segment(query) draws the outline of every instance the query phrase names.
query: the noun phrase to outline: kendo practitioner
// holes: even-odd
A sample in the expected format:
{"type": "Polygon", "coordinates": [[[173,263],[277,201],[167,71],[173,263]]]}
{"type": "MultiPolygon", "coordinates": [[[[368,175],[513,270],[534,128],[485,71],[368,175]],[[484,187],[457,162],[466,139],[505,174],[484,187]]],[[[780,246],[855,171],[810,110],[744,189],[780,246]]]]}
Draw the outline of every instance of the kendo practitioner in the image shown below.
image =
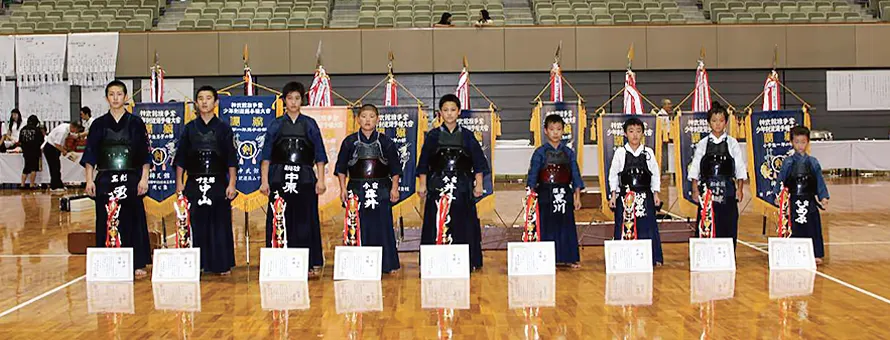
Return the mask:
{"type": "Polygon", "coordinates": [[[658,195],[660,191],[660,169],[653,150],[642,144],[644,129],[644,123],[639,118],[630,118],[624,122],[623,127],[627,142],[623,147],[615,150],[609,172],[609,180],[611,196],[609,203],[610,207],[614,209],[615,223],[614,238],[618,240],[627,239],[651,239],[653,265],[660,267],[663,263],[663,253],[656,215],[659,207],[662,203],[658,195]],[[632,216],[636,226],[626,230],[625,211],[632,216]],[[629,197],[628,192],[633,192],[633,197],[629,197]]]}
{"type": "MultiPolygon", "coordinates": [[[[304,86],[297,82],[289,82],[283,87],[282,97],[285,104],[286,114],[272,121],[269,125],[265,135],[265,144],[262,151],[261,176],[260,192],[269,196],[270,207],[280,196],[287,206],[284,211],[287,248],[309,248],[310,276],[316,277],[324,263],[321,242],[318,196],[327,191],[324,182],[325,175],[324,168],[328,161],[318,125],[314,119],[300,113],[305,91],[304,86]]],[[[271,247],[276,236],[273,228],[274,210],[270,208],[267,214],[266,239],[266,246],[271,247]]]]}
{"type": "MultiPolygon", "coordinates": [[[[739,215],[738,204],[744,197],[744,181],[748,178],[745,160],[737,140],[727,134],[726,125],[729,120],[729,116],[725,108],[719,102],[714,102],[707,115],[711,133],[696,144],[692,161],[689,165],[688,178],[692,183],[694,201],[700,202],[706,188],[712,192],[713,226],[716,237],[733,237],[734,245],[737,240],[739,215]]],[[[698,220],[701,220],[701,207],[699,207],[698,220]]]]}
{"type": "Polygon", "coordinates": [[[133,248],[133,262],[136,278],[146,277],[147,273],[144,268],[151,262],[148,231],[143,199],[148,190],[148,181],[150,158],[148,136],[145,123],[141,118],[126,111],[124,107],[127,99],[127,89],[124,83],[116,79],[105,87],[106,99],[110,108],[108,113],[96,119],[91,126],[86,148],[80,163],[85,167],[86,193],[96,199],[96,233],[97,247],[106,247],[109,199],[115,200],[119,205],[116,222],[120,242],[119,246],[133,248]],[[94,180],[94,171],[98,172],[94,180]]]}
{"type": "Polygon", "coordinates": [[[811,238],[813,242],[814,254],[817,264],[822,264],[824,256],[824,246],[819,208],[824,209],[828,204],[830,196],[822,174],[822,169],[818,159],[806,153],[809,143],[810,130],[804,126],[795,126],[791,131],[794,153],[784,160],[778,179],[779,183],[773,192],[781,192],[781,184],[790,191],[790,213],[791,237],[811,238]]]}
{"type": "Polygon", "coordinates": [[[473,132],[458,125],[457,120],[460,114],[460,99],[451,93],[440,98],[439,111],[442,125],[428,132],[423,145],[417,167],[419,182],[417,188],[418,195],[425,200],[425,204],[421,243],[425,245],[448,244],[469,244],[471,271],[482,268],[481,229],[474,199],[483,196],[483,176],[491,172],[482,149],[473,132]]]}
{"type": "Polygon", "coordinates": [[[177,192],[185,195],[190,205],[189,214],[192,230],[193,247],[200,248],[202,270],[228,276],[235,265],[231,202],[236,194],[236,178],[237,156],[233,140],[232,128],[215,116],[214,111],[218,104],[218,93],[213,87],[203,86],[197,90],[195,104],[198,117],[186,124],[178,144],[176,159],[176,178],[177,192]],[[183,180],[183,174],[187,174],[187,180],[183,180]]]}
{"type": "Polygon", "coordinates": [[[339,179],[341,201],[349,209],[349,200],[354,197],[357,201],[358,218],[360,229],[360,242],[347,241],[363,246],[381,246],[383,250],[382,271],[388,273],[398,270],[400,266],[393,225],[392,204],[399,201],[399,179],[401,175],[401,165],[395,144],[388,136],[377,131],[377,124],[379,120],[379,113],[375,105],[367,104],[360,108],[358,119],[360,131],[347,136],[341,144],[334,173],[339,179]]]}
{"type": "Polygon", "coordinates": [[[546,117],[544,123],[547,142],[535,150],[532,156],[527,177],[527,187],[537,194],[541,236],[540,241],[553,241],[555,245],[556,263],[574,268],[580,268],[579,245],[574,215],[574,210],[581,210],[580,193],[584,186],[577,162],[576,154],[562,139],[564,132],[564,120],[558,115],[554,114],[546,117]]]}

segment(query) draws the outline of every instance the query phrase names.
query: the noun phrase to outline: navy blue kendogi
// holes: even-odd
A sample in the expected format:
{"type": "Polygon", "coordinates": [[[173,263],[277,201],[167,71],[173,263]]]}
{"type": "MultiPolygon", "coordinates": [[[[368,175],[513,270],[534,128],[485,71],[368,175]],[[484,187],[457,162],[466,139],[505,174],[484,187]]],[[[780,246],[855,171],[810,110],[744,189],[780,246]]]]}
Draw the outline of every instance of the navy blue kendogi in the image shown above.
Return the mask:
{"type": "Polygon", "coordinates": [[[390,192],[392,188],[392,176],[401,175],[400,159],[394,143],[389,137],[374,130],[368,138],[361,132],[352,133],[342,141],[333,175],[346,174],[348,178],[347,190],[359,198],[359,216],[361,231],[361,246],[379,246],[383,247],[382,271],[387,273],[400,268],[393,227],[392,204],[390,200],[390,192]]]}
{"type": "MultiPolygon", "coordinates": [[[[790,201],[792,237],[812,238],[815,258],[824,258],[824,245],[822,231],[821,218],[819,210],[819,201],[830,198],[822,173],[821,167],[817,159],[808,155],[796,152],[784,160],[778,179],[780,184],[788,188],[790,195],[790,201]]],[[[782,189],[777,186],[774,192],[778,192],[782,189]]]]}
{"type": "Polygon", "coordinates": [[[237,167],[237,155],[233,141],[232,128],[214,116],[207,123],[200,116],[186,124],[179,142],[175,163],[188,174],[184,192],[190,204],[190,217],[193,233],[194,247],[201,248],[201,266],[206,272],[219,273],[228,272],[235,264],[231,202],[226,196],[229,168],[237,167]]]}
{"type": "Polygon", "coordinates": [[[541,241],[553,241],[555,245],[556,260],[557,264],[577,264],[580,260],[577,232],[574,211],[574,191],[583,189],[584,185],[580,173],[575,152],[567,146],[562,141],[556,149],[549,143],[545,143],[534,151],[531,160],[527,180],[527,186],[537,192],[540,217],[541,241]]]}

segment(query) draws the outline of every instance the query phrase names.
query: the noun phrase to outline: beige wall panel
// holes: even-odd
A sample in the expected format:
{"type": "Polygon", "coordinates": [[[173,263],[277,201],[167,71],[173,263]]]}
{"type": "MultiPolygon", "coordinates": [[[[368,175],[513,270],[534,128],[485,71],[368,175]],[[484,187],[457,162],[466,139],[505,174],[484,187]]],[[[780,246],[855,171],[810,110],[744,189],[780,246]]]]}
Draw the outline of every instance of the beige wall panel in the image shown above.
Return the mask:
{"type": "Polygon", "coordinates": [[[743,26],[717,26],[717,64],[710,67],[729,68],[773,68],[774,49],[778,46],[778,67],[785,67],[786,61],[786,26],[771,25],[757,26],[747,25],[743,26]]]}
{"type": "MultiPolygon", "coordinates": [[[[467,56],[471,71],[487,71],[491,72],[504,71],[505,67],[504,54],[504,28],[487,27],[483,29],[469,28],[442,28],[433,30],[433,62],[435,72],[458,72],[462,69],[462,57],[467,56]]],[[[533,43],[528,46],[534,47],[533,43]]]]}
{"type": "Polygon", "coordinates": [[[387,73],[388,55],[391,49],[395,57],[394,70],[398,73],[424,73],[433,71],[433,29],[404,29],[384,30],[362,30],[362,73],[387,73]]]}
{"type": "Polygon", "coordinates": [[[144,33],[121,33],[119,36],[118,57],[116,67],[116,77],[141,77],[148,76],[149,72],[148,45],[148,34],[144,33]]]}
{"type": "MultiPolygon", "coordinates": [[[[691,25],[689,26],[647,26],[647,50],[646,56],[648,69],[696,69],[696,62],[700,56],[700,52],[703,47],[706,53],[705,65],[715,65],[718,56],[717,41],[717,27],[712,25],[705,26],[691,25]]],[[[637,58],[644,58],[641,54],[637,53],[637,58]]]]}
{"type": "Polygon", "coordinates": [[[851,67],[856,65],[856,49],[855,26],[851,25],[788,25],[787,30],[787,66],[791,68],[822,67],[851,67]]]}
{"type": "Polygon", "coordinates": [[[249,62],[252,74],[259,75],[267,75],[288,74],[290,70],[290,45],[289,33],[285,31],[258,31],[236,32],[220,32],[219,36],[219,75],[243,75],[243,62],[242,57],[245,44],[248,46],[249,62]]]}
{"type": "Polygon", "coordinates": [[[634,45],[635,52],[634,69],[644,69],[648,67],[647,58],[647,31],[645,27],[577,27],[576,32],[576,62],[578,70],[621,70],[627,67],[627,54],[630,44],[634,45]]]}
{"type": "Polygon", "coordinates": [[[362,72],[361,66],[362,50],[360,30],[298,30],[290,32],[290,74],[313,74],[316,64],[316,52],[320,41],[322,41],[322,60],[326,70],[331,74],[344,73],[348,74],[352,73],[357,74],[362,72]]]}
{"type": "Polygon", "coordinates": [[[547,71],[551,69],[557,47],[562,40],[562,46],[560,66],[565,70],[576,70],[575,35],[575,28],[549,27],[517,27],[506,30],[504,36],[504,55],[506,71],[547,71]]]}
{"type": "Polygon", "coordinates": [[[214,32],[178,32],[174,33],[150,33],[148,39],[148,51],[149,60],[153,60],[154,52],[158,53],[160,61],[166,72],[167,76],[214,76],[219,75],[219,47],[218,34],[214,32]]]}
{"type": "Polygon", "coordinates": [[[856,65],[860,67],[890,67],[890,37],[890,26],[884,25],[860,25],[855,28],[856,42],[856,65]]]}

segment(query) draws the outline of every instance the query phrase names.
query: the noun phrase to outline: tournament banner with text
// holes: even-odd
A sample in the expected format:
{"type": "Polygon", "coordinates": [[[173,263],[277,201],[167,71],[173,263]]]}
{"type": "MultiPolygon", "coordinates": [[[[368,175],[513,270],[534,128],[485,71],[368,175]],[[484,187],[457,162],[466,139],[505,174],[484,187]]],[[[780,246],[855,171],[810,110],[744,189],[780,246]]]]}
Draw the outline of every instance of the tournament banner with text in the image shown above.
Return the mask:
{"type": "Polygon", "coordinates": [[[698,205],[692,198],[692,182],[687,179],[689,170],[689,166],[692,161],[696,145],[701,139],[706,138],[710,134],[711,130],[707,120],[707,112],[699,112],[697,113],[681,113],[674,117],[672,127],[673,128],[675,160],[675,183],[677,191],[682,193],[678,204],[681,216],[692,218],[697,213],[698,205]]]}
{"type": "Polygon", "coordinates": [[[650,147],[655,152],[657,164],[661,164],[662,150],[662,137],[663,135],[661,123],[657,116],[651,115],[606,114],[597,117],[598,135],[599,170],[599,179],[602,201],[602,211],[609,218],[614,218],[608,204],[611,193],[609,189],[608,174],[615,151],[617,149],[624,146],[626,140],[623,129],[623,125],[625,121],[631,118],[638,118],[644,123],[644,130],[643,145],[650,147]]]}
{"type": "Polygon", "coordinates": [[[344,139],[354,131],[353,124],[353,116],[351,108],[346,106],[315,106],[311,107],[303,106],[300,113],[310,117],[317,122],[325,148],[329,163],[326,167],[324,183],[326,187],[325,193],[319,196],[319,211],[321,220],[325,220],[335,215],[342,215],[343,209],[339,196],[339,179],[333,175],[333,165],[337,159],[339,148],[344,139]]]}
{"type": "Polygon", "coordinates": [[[267,205],[267,198],[259,190],[261,182],[261,152],[266,142],[272,142],[264,140],[267,127],[276,117],[276,96],[219,96],[219,116],[221,120],[232,128],[238,161],[236,188],[239,194],[232,202],[233,207],[246,211],[250,211],[267,205]]]}
{"type": "MultiPolygon", "coordinates": [[[[399,188],[400,197],[398,202],[393,205],[395,217],[401,216],[400,208],[403,204],[412,205],[420,201],[415,194],[417,181],[416,176],[416,163],[419,157],[420,145],[422,145],[428,122],[428,118],[422,107],[416,106],[386,106],[378,107],[379,117],[377,128],[380,133],[384,134],[392,139],[396,147],[402,172],[400,179],[399,188]]],[[[355,108],[354,112],[358,113],[361,108],[355,108]]]]}
{"type": "Polygon", "coordinates": [[[552,114],[556,114],[560,115],[565,123],[562,140],[566,142],[569,147],[576,152],[577,159],[579,167],[583,166],[583,148],[587,117],[585,108],[582,103],[576,102],[538,102],[532,112],[532,116],[529,129],[533,132],[535,149],[547,141],[546,133],[544,124],[546,117],[552,114]]]}
{"type": "Polygon", "coordinates": [[[173,202],[176,198],[176,167],[174,163],[178,142],[184,129],[186,118],[186,110],[187,104],[180,102],[176,103],[137,103],[133,109],[133,114],[140,117],[146,125],[146,129],[149,138],[151,162],[148,183],[149,187],[147,195],[143,200],[146,212],[153,216],[164,216],[173,212],[173,202]]]}
{"type": "Polygon", "coordinates": [[[793,127],[799,125],[810,126],[810,118],[808,112],[800,110],[787,110],[785,111],[776,111],[754,112],[746,118],[747,131],[746,129],[748,154],[748,172],[755,212],[765,215],[775,212],[777,208],[775,201],[777,194],[773,190],[778,180],[778,176],[785,158],[793,153],[792,139],[790,131],[793,127]]]}

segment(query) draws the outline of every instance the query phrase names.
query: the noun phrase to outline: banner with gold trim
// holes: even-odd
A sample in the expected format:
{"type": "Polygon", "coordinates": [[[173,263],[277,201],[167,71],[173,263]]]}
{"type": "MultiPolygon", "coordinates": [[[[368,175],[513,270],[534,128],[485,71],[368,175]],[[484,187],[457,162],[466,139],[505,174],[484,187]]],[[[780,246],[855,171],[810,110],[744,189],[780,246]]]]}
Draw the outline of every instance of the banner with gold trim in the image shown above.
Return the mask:
{"type": "Polygon", "coordinates": [[[777,192],[773,191],[778,180],[778,176],[785,158],[793,152],[791,130],[794,126],[801,125],[810,127],[810,116],[807,110],[795,110],[754,112],[746,118],[747,131],[748,171],[754,211],[765,216],[770,216],[778,210],[775,203],[777,192]]]}
{"type": "Polygon", "coordinates": [[[220,96],[219,101],[219,118],[233,129],[235,147],[238,154],[238,165],[236,187],[239,194],[232,203],[234,207],[248,212],[266,205],[269,201],[259,190],[261,179],[260,169],[261,163],[261,151],[266,143],[265,134],[268,126],[275,117],[277,98],[273,96],[220,96]]]}
{"type": "Polygon", "coordinates": [[[188,105],[179,101],[178,103],[137,103],[133,109],[133,114],[142,118],[145,124],[149,137],[151,161],[148,181],[149,187],[148,194],[143,198],[146,213],[153,216],[165,216],[173,212],[173,203],[176,199],[176,168],[174,161],[176,154],[177,145],[185,126],[188,105]]]}

